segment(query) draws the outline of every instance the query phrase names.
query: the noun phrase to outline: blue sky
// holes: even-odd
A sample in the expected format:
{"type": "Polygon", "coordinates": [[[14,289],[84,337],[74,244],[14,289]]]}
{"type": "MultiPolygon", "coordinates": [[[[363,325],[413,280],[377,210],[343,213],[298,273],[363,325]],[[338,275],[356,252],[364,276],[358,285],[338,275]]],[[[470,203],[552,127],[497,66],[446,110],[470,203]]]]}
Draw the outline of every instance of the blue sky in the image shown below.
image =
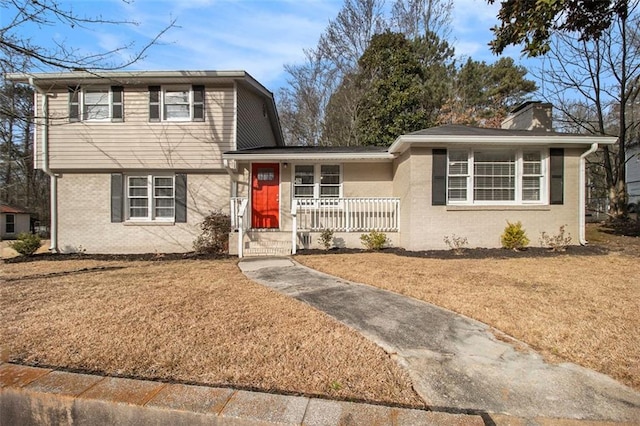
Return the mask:
{"type": "MultiPolygon", "coordinates": [[[[151,48],[146,57],[130,69],[167,70],[205,69],[210,70],[246,70],[273,91],[286,84],[283,64],[302,62],[304,48],[313,48],[330,19],[334,18],[342,6],[342,0],[126,0],[59,0],[62,7],[70,6],[77,14],[92,16],[101,15],[106,19],[123,19],[135,21],[140,25],[120,26],[103,25],[87,29],[76,27],[72,29],[62,25],[21,27],[21,36],[32,37],[34,42],[50,46],[54,42],[89,52],[114,48],[134,41],[139,48],[145,44],[172,20],[176,18],[176,25],[163,36],[159,44],[151,48]]],[[[484,0],[454,0],[452,39],[457,55],[492,62],[496,59],[487,46],[492,36],[490,28],[496,24],[497,4],[490,5],[484,0]]],[[[519,48],[511,48],[505,52],[519,62],[519,48]]],[[[0,22],[5,26],[10,16],[6,10],[0,10],[0,22]]]]}

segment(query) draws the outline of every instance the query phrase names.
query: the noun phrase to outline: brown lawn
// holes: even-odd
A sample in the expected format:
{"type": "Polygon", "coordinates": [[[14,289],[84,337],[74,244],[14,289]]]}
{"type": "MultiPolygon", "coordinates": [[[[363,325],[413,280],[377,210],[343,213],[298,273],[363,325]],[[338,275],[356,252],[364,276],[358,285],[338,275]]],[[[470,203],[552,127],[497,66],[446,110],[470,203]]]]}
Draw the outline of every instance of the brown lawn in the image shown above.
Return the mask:
{"type": "Polygon", "coordinates": [[[551,258],[490,259],[486,260],[460,259],[445,260],[403,257],[393,254],[375,253],[299,256],[295,259],[310,267],[354,281],[364,283],[414,297],[477,319],[525,342],[555,361],[571,361],[607,374],[636,389],[640,389],[640,286],[638,272],[640,239],[629,237],[610,237],[592,228],[589,235],[603,245],[611,241],[616,251],[600,256],[575,256],[567,255],[551,258]]]}
{"type": "Polygon", "coordinates": [[[421,401],[412,389],[408,376],[378,347],[347,327],[301,303],[246,280],[232,260],[191,260],[152,262],[66,260],[0,264],[0,351],[9,361],[66,368],[107,374],[228,386],[419,406],[421,401]],[[63,274],[82,269],[86,271],[63,274]]]}

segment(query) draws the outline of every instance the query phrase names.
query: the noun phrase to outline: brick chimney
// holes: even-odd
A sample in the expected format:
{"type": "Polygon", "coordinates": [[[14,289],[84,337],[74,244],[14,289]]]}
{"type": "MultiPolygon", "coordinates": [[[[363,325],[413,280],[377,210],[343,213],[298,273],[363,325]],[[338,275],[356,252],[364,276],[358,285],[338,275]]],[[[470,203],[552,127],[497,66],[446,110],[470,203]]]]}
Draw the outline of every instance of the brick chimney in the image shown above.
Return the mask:
{"type": "Polygon", "coordinates": [[[552,122],[552,104],[548,103],[543,103],[539,101],[528,101],[519,105],[511,111],[507,117],[502,121],[501,125],[502,129],[533,130],[553,131],[552,122]]]}

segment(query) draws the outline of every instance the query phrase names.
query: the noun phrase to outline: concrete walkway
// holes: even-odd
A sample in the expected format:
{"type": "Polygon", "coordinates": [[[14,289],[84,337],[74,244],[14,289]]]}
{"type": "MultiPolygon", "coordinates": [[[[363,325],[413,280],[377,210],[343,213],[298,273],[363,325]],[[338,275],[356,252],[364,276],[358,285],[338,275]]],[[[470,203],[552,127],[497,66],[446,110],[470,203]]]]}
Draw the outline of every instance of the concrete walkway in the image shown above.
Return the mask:
{"type": "Polygon", "coordinates": [[[238,264],[246,276],[281,293],[305,302],[355,329],[381,346],[408,370],[417,392],[433,410],[451,412],[502,413],[526,419],[545,418],[585,419],[599,421],[640,422],[640,393],[604,375],[570,363],[556,365],[546,364],[540,355],[530,350],[518,351],[511,345],[497,339],[487,325],[421,301],[365,285],[347,281],[309,269],[288,258],[253,258],[243,260],[238,264]]]}

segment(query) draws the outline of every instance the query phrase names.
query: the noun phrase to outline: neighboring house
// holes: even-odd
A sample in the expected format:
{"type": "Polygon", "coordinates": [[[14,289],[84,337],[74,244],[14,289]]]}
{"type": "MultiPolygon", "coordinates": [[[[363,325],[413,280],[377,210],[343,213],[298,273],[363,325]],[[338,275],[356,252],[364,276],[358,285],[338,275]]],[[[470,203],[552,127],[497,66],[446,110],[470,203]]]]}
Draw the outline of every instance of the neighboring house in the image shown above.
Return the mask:
{"type": "Polygon", "coordinates": [[[230,251],[239,255],[295,253],[299,249],[318,246],[318,237],[323,230],[333,230],[336,246],[361,247],[360,235],[374,230],[386,233],[392,246],[413,250],[448,248],[442,238],[455,235],[468,238],[469,247],[497,247],[507,221],[521,221],[534,244],[542,231],[555,234],[565,224],[576,242],[584,243],[584,157],[602,144],[614,144],[615,138],[558,134],[550,131],[550,105],[526,103],[504,124],[512,129],[484,129],[461,126],[442,126],[400,136],[390,147],[284,147],[272,94],[244,72],[116,72],[97,75],[81,73],[10,75],[11,80],[31,83],[37,90],[38,116],[48,117],[48,126],[38,121],[36,164],[52,176],[52,247],[65,252],[84,250],[97,253],[190,252],[203,218],[215,208],[231,214],[234,231],[230,236],[230,251]]]}
{"type": "Polygon", "coordinates": [[[0,204],[0,240],[14,239],[21,233],[30,232],[30,213],[22,209],[7,205],[8,204],[0,204]]]}
{"type": "Polygon", "coordinates": [[[640,211],[639,204],[640,206],[640,147],[636,145],[635,146],[628,148],[626,152],[627,156],[626,170],[626,182],[629,199],[628,200],[628,208],[631,213],[640,211]]]}

